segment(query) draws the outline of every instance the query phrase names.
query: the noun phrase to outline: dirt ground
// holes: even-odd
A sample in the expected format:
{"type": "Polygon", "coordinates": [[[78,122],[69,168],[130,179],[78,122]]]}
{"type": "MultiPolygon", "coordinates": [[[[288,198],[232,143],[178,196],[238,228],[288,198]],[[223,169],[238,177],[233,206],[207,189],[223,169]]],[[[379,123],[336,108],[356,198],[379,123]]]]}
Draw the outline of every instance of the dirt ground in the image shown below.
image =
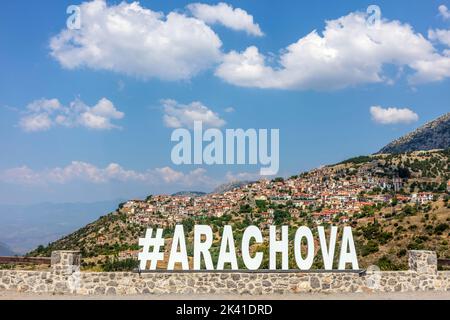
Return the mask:
{"type": "Polygon", "coordinates": [[[113,296],[94,296],[64,295],[32,294],[13,292],[0,292],[0,300],[281,300],[371,300],[450,300],[450,292],[422,292],[400,293],[354,293],[332,294],[314,294],[280,295],[273,295],[253,296],[243,295],[239,296],[233,295],[143,295],[113,296]]]}

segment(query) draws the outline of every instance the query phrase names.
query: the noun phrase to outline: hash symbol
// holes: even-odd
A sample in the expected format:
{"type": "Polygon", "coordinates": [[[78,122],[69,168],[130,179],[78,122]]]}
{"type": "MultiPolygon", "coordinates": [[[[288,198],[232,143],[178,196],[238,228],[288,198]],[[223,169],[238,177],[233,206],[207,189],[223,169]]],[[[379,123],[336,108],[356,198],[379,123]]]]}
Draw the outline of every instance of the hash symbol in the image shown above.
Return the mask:
{"type": "Polygon", "coordinates": [[[143,251],[138,254],[138,258],[140,262],[140,270],[146,270],[147,262],[150,261],[150,270],[156,270],[157,262],[164,259],[164,255],[163,252],[159,252],[164,245],[164,240],[162,235],[163,233],[163,229],[156,229],[156,236],[152,238],[153,229],[149,227],[146,231],[145,238],[139,238],[139,246],[143,246],[143,251]],[[150,247],[154,247],[152,251],[150,251],[150,247]]]}

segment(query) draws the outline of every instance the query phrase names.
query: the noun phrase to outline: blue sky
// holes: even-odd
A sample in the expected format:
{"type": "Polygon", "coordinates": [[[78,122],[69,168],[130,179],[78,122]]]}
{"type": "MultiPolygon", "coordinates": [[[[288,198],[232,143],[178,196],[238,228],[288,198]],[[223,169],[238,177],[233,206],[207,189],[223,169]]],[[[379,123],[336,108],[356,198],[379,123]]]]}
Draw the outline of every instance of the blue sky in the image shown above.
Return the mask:
{"type": "Polygon", "coordinates": [[[80,31],[66,30],[67,6],[83,2],[50,1],[11,1],[3,3],[0,12],[0,134],[0,203],[21,203],[107,200],[186,190],[210,191],[217,184],[234,179],[254,178],[260,166],[175,166],[170,160],[172,127],[164,119],[168,112],[162,100],[175,100],[178,112],[189,111],[195,101],[203,106],[195,112],[208,111],[226,123],[220,128],[280,128],[280,176],[287,176],[325,164],[334,163],[353,156],[375,152],[392,140],[449,111],[450,91],[450,22],[450,1],[313,1],[229,1],[220,7],[214,2],[205,1],[202,6],[186,1],[143,1],[135,5],[135,14],[125,15],[132,5],[128,2],[118,7],[119,1],[107,1],[95,14],[82,12],[94,7],[92,3],[82,4],[80,31]],[[381,8],[381,31],[366,31],[358,20],[372,3],[381,8]],[[105,29],[104,19],[120,17],[119,29],[105,29]],[[327,22],[341,18],[342,28],[330,25],[328,35],[323,34],[327,22]],[[373,39],[373,53],[361,39],[373,39]],[[49,116],[50,122],[36,122],[35,116],[49,116]],[[178,20],[169,23],[168,14],[177,15],[178,20]],[[132,28],[127,36],[120,28],[132,28]],[[315,29],[316,37],[307,37],[315,29]],[[144,42],[150,33],[152,41],[144,42]],[[101,57],[97,60],[96,45],[101,57]],[[71,41],[62,36],[65,31],[71,41]]]}

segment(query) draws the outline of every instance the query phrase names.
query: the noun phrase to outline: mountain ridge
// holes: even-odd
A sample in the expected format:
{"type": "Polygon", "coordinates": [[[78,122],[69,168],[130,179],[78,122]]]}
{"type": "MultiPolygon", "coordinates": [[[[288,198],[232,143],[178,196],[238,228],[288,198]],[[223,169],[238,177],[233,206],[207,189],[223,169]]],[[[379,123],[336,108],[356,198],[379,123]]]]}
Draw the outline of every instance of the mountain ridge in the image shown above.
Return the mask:
{"type": "Polygon", "coordinates": [[[426,151],[438,149],[445,149],[450,148],[450,112],[427,123],[413,131],[393,141],[381,149],[375,154],[395,154],[416,151],[426,151]]]}
{"type": "Polygon", "coordinates": [[[236,188],[239,188],[246,185],[253,183],[252,181],[243,180],[241,181],[233,181],[226,183],[220,185],[215,188],[211,193],[213,194],[217,194],[224,193],[228,191],[230,191],[236,188]]]}

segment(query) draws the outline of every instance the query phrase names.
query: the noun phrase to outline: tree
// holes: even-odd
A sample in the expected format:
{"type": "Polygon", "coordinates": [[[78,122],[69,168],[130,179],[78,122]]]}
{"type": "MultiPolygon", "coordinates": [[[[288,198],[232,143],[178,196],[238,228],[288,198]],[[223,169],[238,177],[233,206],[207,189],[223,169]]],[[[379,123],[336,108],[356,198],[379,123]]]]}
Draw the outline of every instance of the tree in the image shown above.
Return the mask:
{"type": "Polygon", "coordinates": [[[397,206],[398,202],[398,200],[395,196],[393,199],[392,197],[391,204],[392,208],[393,207],[397,206]]]}
{"type": "Polygon", "coordinates": [[[411,176],[411,174],[408,168],[404,167],[400,167],[399,169],[398,167],[398,174],[399,178],[404,179],[409,179],[411,176]]]}
{"type": "Polygon", "coordinates": [[[183,223],[184,231],[184,232],[188,233],[192,231],[195,224],[194,220],[192,218],[188,218],[188,219],[183,220],[182,225],[183,223]]]}
{"type": "Polygon", "coordinates": [[[281,210],[276,210],[274,213],[274,221],[275,225],[281,225],[286,219],[290,218],[290,214],[288,212],[281,210]]]}

